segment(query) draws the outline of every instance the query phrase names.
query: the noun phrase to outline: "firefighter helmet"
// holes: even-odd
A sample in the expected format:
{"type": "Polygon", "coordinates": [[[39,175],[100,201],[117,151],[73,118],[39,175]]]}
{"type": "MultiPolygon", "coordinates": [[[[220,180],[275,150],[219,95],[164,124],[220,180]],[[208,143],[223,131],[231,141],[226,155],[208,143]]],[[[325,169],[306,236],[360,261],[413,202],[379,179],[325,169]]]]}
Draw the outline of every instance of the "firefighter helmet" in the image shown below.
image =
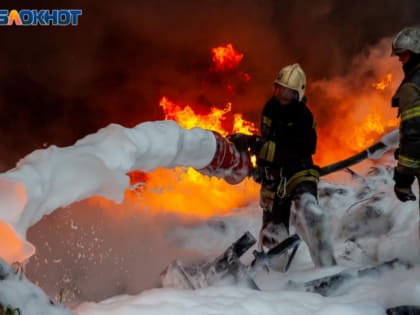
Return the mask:
{"type": "Polygon", "coordinates": [[[395,55],[404,51],[410,51],[416,54],[420,54],[420,28],[416,27],[407,27],[402,30],[397,34],[393,40],[392,45],[392,55],[395,55]]]}
{"type": "Polygon", "coordinates": [[[274,82],[274,83],[290,89],[296,91],[298,94],[298,100],[300,101],[304,98],[306,83],[306,76],[304,72],[298,63],[294,63],[296,64],[286,66],[280,70],[274,82]]]}

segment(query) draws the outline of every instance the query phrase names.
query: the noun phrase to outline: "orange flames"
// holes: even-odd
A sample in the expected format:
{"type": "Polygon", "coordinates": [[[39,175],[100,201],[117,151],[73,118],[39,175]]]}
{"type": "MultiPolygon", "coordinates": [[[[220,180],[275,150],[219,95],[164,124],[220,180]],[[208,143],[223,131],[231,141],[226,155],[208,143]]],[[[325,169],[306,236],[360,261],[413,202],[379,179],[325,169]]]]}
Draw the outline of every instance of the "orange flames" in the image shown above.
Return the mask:
{"type": "MultiPolygon", "coordinates": [[[[134,171],[129,173],[131,189],[126,191],[124,205],[155,212],[170,212],[181,213],[185,215],[204,218],[229,213],[235,208],[242,207],[258,198],[259,186],[248,178],[238,185],[233,186],[228,184],[223,180],[214,177],[210,178],[199,173],[191,168],[179,168],[173,169],[165,169],[161,168],[147,174],[139,171],[134,171]]],[[[197,106],[186,105],[182,106],[170,100],[166,95],[158,101],[163,110],[165,119],[171,119],[177,121],[179,125],[187,129],[198,127],[215,131],[225,136],[231,133],[241,132],[247,134],[259,132],[253,123],[245,120],[241,113],[231,113],[232,103],[228,103],[222,108],[212,106],[207,113],[197,112],[197,106]]],[[[216,47],[212,49],[213,55],[214,71],[220,71],[231,70],[238,66],[244,56],[234,49],[232,43],[225,46],[216,47]]],[[[123,211],[119,211],[123,207],[118,207],[102,198],[90,198],[90,203],[98,204],[102,207],[112,209],[112,215],[124,215],[123,211]]],[[[236,79],[242,82],[249,82],[252,76],[242,71],[236,79]]],[[[230,91],[234,94],[233,84],[230,91]]]]}
{"type": "Polygon", "coordinates": [[[388,87],[389,87],[392,81],[392,74],[390,73],[388,73],[385,79],[377,83],[372,83],[372,86],[376,89],[382,91],[383,91],[388,87]]]}
{"type": "MultiPolygon", "coordinates": [[[[206,177],[192,169],[185,169],[179,168],[175,170],[168,170],[160,169],[148,175],[146,184],[136,198],[148,208],[174,211],[180,213],[206,217],[230,212],[232,209],[240,207],[258,198],[259,186],[249,179],[237,186],[228,185],[222,180],[206,177]]],[[[343,123],[338,119],[334,124],[339,133],[343,147],[339,147],[336,143],[329,142],[329,134],[325,135],[325,130],[321,130],[319,137],[319,144],[329,143],[328,151],[321,147],[316,156],[316,160],[321,166],[338,161],[364,149],[375,142],[387,131],[386,129],[397,125],[398,119],[388,119],[381,109],[383,109],[382,99],[389,97],[383,94],[386,88],[379,92],[373,84],[374,89],[368,90],[360,97],[346,98],[344,108],[350,108],[352,103],[357,104],[362,101],[370,103],[363,109],[364,115],[359,115],[355,112],[347,117],[353,117],[354,121],[343,123]]],[[[258,130],[253,123],[243,119],[241,113],[231,113],[232,103],[227,103],[224,108],[211,107],[207,113],[197,113],[192,105],[180,106],[165,96],[160,99],[160,105],[164,111],[165,119],[172,119],[176,121],[183,127],[188,129],[198,127],[216,131],[225,136],[230,133],[239,132],[247,134],[257,134],[258,130]]]]}
{"type": "Polygon", "coordinates": [[[351,138],[345,139],[348,146],[356,151],[361,151],[366,148],[373,144],[374,142],[379,140],[379,138],[392,128],[397,126],[399,121],[397,118],[393,119],[388,119],[384,118],[382,111],[378,110],[377,108],[373,107],[366,117],[363,123],[355,129],[355,136],[351,138]]]}
{"type": "MultiPolygon", "coordinates": [[[[136,183],[137,188],[126,192],[126,201],[142,209],[155,212],[172,212],[185,214],[190,216],[207,217],[229,213],[234,209],[238,208],[258,199],[259,185],[248,179],[238,185],[232,186],[217,178],[208,178],[190,168],[177,168],[173,170],[158,169],[148,174],[133,172],[129,173],[132,185],[136,183]]],[[[327,104],[335,107],[333,121],[324,121],[318,127],[318,149],[315,158],[316,163],[322,166],[350,156],[364,149],[380,138],[389,129],[398,125],[398,121],[395,117],[395,112],[385,105],[390,99],[395,84],[391,74],[387,74],[384,79],[377,83],[369,83],[362,89],[354,91],[346,86],[348,80],[343,80],[338,84],[328,82],[320,88],[324,91],[331,91],[331,99],[338,100],[336,104],[327,104]]],[[[189,105],[181,106],[164,95],[159,102],[164,112],[165,119],[171,119],[176,121],[183,127],[188,129],[196,127],[217,131],[223,136],[237,132],[248,134],[259,133],[253,122],[245,121],[240,113],[231,113],[232,103],[227,103],[223,108],[211,107],[207,113],[197,112],[197,106],[189,105]]],[[[231,44],[212,48],[213,55],[214,69],[218,71],[230,70],[239,65],[243,57],[231,44]]],[[[328,107],[318,108],[316,103],[310,106],[316,118],[322,117],[323,111],[328,107]]],[[[246,73],[242,73],[240,80],[249,81],[251,77],[246,73]]]]}
{"type": "MultiPolygon", "coordinates": [[[[396,117],[396,113],[391,109],[390,111],[390,106],[385,107],[384,102],[371,104],[370,109],[365,118],[359,126],[356,126],[356,133],[355,142],[351,142],[353,145],[349,147],[359,151],[371,145],[387,131],[398,126],[399,121],[396,117]],[[394,118],[390,117],[394,116],[394,118]]],[[[392,74],[388,73],[385,78],[385,79],[377,83],[373,83],[372,86],[377,90],[383,92],[392,84],[392,74]]],[[[387,94],[386,101],[387,101],[391,98],[387,94]]],[[[349,146],[350,142],[348,142],[349,146]]]]}
{"type": "MultiPolygon", "coordinates": [[[[319,127],[318,134],[318,149],[315,158],[316,163],[322,166],[328,164],[332,163],[350,156],[363,150],[377,141],[386,133],[398,126],[399,120],[396,116],[396,110],[389,105],[392,95],[395,90],[396,80],[393,80],[392,74],[388,73],[383,80],[376,83],[370,83],[369,86],[361,89],[355,93],[344,84],[330,85],[321,87],[325,90],[329,91],[334,99],[337,99],[333,109],[339,111],[333,121],[319,127]]],[[[317,116],[316,105],[314,105],[315,116],[317,116]]]]}
{"type": "Polygon", "coordinates": [[[222,80],[226,80],[225,87],[229,97],[236,96],[238,90],[243,90],[246,84],[249,84],[251,80],[251,77],[249,73],[237,69],[243,59],[244,55],[235,49],[232,44],[228,44],[224,46],[220,46],[210,49],[213,55],[212,59],[213,63],[210,73],[213,74],[217,73],[219,81],[222,75],[226,76],[222,80]]]}
{"type": "Polygon", "coordinates": [[[213,56],[212,60],[213,60],[214,67],[216,71],[223,71],[230,70],[235,68],[239,65],[242,60],[244,55],[240,53],[234,48],[232,44],[228,44],[225,46],[220,46],[212,49],[213,56]]]}
{"type": "MultiPolygon", "coordinates": [[[[138,179],[146,184],[140,186],[140,190],[128,191],[126,196],[131,202],[141,203],[143,207],[149,209],[187,214],[193,216],[206,217],[228,213],[233,209],[244,206],[257,198],[258,194],[258,186],[251,180],[247,179],[240,184],[233,186],[228,184],[223,180],[214,177],[210,178],[199,173],[191,168],[176,168],[175,170],[159,169],[145,176],[140,173],[129,173],[133,184],[138,179]]],[[[243,119],[241,114],[230,114],[232,106],[229,102],[223,109],[212,107],[207,114],[197,114],[191,106],[180,106],[163,96],[159,102],[165,113],[165,119],[173,119],[186,129],[197,127],[216,131],[225,136],[230,133],[237,132],[249,134],[257,132],[257,128],[250,122],[243,119]],[[230,126],[225,126],[227,121],[233,122],[230,126]]]]}
{"type": "Polygon", "coordinates": [[[227,118],[227,114],[231,112],[232,106],[230,102],[226,104],[225,108],[221,109],[216,107],[211,107],[209,113],[205,114],[199,114],[194,111],[191,106],[186,106],[182,108],[181,106],[177,105],[164,96],[160,101],[160,106],[164,109],[165,119],[171,119],[177,121],[179,125],[187,129],[190,129],[194,127],[199,127],[210,130],[216,131],[222,135],[225,136],[229,134],[238,132],[246,134],[252,134],[257,132],[258,130],[252,122],[247,121],[242,118],[242,114],[233,114],[233,125],[229,130],[221,125],[227,118]]]}

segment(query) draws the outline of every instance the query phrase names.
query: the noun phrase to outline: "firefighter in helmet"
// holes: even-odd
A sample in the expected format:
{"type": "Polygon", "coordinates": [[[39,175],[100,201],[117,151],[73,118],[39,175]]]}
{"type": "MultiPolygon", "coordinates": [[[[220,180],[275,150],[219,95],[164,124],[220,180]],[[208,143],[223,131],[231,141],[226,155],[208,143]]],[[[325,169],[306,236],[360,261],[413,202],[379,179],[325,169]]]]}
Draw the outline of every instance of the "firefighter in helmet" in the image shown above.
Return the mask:
{"type": "Polygon", "coordinates": [[[257,157],[257,166],[253,170],[251,174],[256,181],[261,184],[260,195],[260,205],[263,210],[263,217],[259,240],[260,249],[268,250],[284,239],[289,235],[289,222],[293,202],[296,212],[295,229],[307,244],[313,261],[318,266],[335,265],[332,246],[327,230],[324,211],[320,209],[317,200],[317,185],[319,178],[319,169],[313,163],[312,156],[315,152],[317,138],[314,118],[306,103],[305,91],[306,83],[306,75],[298,63],[283,67],[276,77],[274,83],[273,95],[263,107],[261,122],[261,136],[248,136],[241,134],[234,134],[228,137],[240,152],[246,150],[257,157]]]}
{"type": "Polygon", "coordinates": [[[420,179],[420,28],[412,27],[408,27],[400,31],[393,40],[392,45],[392,56],[397,56],[402,65],[404,74],[404,78],[392,99],[392,107],[398,108],[398,115],[401,119],[399,130],[400,134],[399,149],[397,149],[395,156],[398,161],[397,165],[394,171],[394,179],[395,183],[394,190],[398,199],[404,202],[416,199],[411,187],[416,177],[420,179]]]}

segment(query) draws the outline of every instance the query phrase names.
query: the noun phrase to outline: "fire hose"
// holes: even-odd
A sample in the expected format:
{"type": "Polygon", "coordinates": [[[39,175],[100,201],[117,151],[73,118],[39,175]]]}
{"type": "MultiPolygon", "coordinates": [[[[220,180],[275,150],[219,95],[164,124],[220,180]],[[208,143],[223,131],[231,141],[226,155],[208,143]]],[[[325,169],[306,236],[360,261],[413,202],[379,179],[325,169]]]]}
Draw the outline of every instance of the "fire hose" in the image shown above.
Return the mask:
{"type": "MultiPolygon", "coordinates": [[[[216,132],[212,132],[216,141],[216,148],[214,156],[210,163],[206,167],[197,170],[202,174],[222,178],[228,183],[234,185],[239,183],[247,177],[252,167],[250,155],[246,152],[241,152],[237,150],[234,144],[216,132]]],[[[385,135],[378,141],[364,150],[348,158],[320,168],[320,176],[324,176],[349,167],[358,163],[368,158],[373,159],[378,159],[391,148],[396,148],[398,144],[399,131],[395,129],[385,135]]]]}

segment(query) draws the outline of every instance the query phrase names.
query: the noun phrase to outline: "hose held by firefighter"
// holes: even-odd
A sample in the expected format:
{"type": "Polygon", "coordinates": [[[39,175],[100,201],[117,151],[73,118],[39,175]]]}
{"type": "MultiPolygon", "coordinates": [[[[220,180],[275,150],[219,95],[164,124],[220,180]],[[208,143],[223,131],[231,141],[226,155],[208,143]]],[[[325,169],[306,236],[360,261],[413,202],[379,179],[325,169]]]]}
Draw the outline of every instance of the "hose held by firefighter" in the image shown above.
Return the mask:
{"type": "MultiPolygon", "coordinates": [[[[250,169],[250,175],[261,185],[260,192],[260,205],[263,211],[262,225],[259,237],[259,247],[263,250],[268,250],[289,236],[289,224],[293,203],[296,215],[293,220],[296,231],[308,246],[312,260],[316,266],[329,266],[335,264],[332,244],[327,226],[325,213],[318,204],[317,195],[317,186],[319,179],[319,168],[313,164],[312,156],[315,152],[317,138],[315,121],[311,112],[306,103],[305,91],[306,83],[306,76],[299,64],[292,64],[281,69],[274,81],[273,95],[263,107],[261,121],[261,136],[254,135],[234,134],[227,137],[233,143],[238,151],[247,153],[256,156],[256,167],[250,169]]],[[[282,271],[287,261],[287,257],[282,257],[275,268],[282,271]]]]}

